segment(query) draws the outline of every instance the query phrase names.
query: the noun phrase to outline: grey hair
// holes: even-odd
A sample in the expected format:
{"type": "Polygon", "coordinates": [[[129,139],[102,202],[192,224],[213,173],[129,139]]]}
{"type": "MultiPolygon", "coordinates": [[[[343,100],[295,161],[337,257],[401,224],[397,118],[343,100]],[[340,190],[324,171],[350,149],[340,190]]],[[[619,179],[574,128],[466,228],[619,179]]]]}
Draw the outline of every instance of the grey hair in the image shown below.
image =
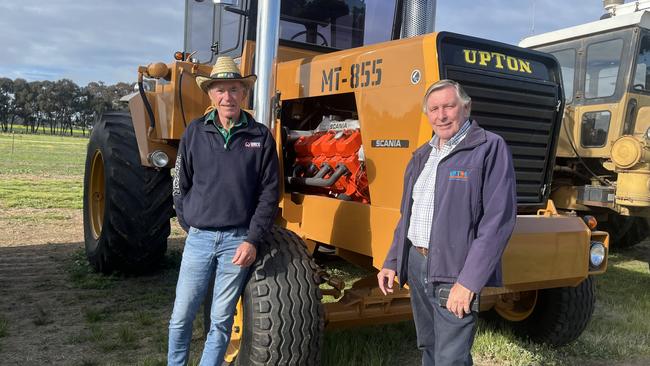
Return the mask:
{"type": "MultiPolygon", "coordinates": [[[[471,97],[467,94],[459,83],[455,81],[448,79],[441,79],[430,86],[427,90],[424,96],[422,104],[423,113],[426,113],[426,107],[427,101],[430,95],[435,91],[440,90],[447,87],[452,87],[454,88],[459,99],[464,106],[470,106],[471,101],[471,97]]],[[[468,113],[471,111],[468,107],[468,113]]]]}

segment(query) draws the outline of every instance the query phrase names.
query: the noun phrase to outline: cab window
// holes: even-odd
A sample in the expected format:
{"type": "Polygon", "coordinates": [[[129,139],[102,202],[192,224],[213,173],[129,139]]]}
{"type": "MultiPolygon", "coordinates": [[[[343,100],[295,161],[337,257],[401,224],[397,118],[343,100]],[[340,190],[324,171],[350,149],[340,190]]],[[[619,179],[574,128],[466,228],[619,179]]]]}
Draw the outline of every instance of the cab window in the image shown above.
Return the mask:
{"type": "Polygon", "coordinates": [[[585,82],[585,98],[599,98],[612,96],[615,92],[622,54],[623,44],[623,39],[613,39],[607,41],[590,44],[587,48],[587,58],[585,82]]]}
{"type": "Polygon", "coordinates": [[[584,113],[581,123],[581,145],[584,147],[602,147],[606,145],[609,128],[611,116],[611,112],[607,111],[599,111],[595,112],[588,112],[584,113]]]}
{"type": "MultiPolygon", "coordinates": [[[[245,23],[245,17],[235,12],[229,11],[222,5],[215,6],[212,0],[186,0],[185,39],[185,52],[192,55],[193,62],[204,63],[213,63],[215,54],[231,56],[235,58],[241,56],[245,23]]],[[[241,0],[233,8],[239,10],[244,10],[247,3],[241,0]]]]}
{"type": "Polygon", "coordinates": [[[650,37],[645,36],[642,40],[640,44],[639,51],[637,57],[636,66],[634,75],[633,86],[634,91],[650,91],[650,37]]]}
{"type": "Polygon", "coordinates": [[[192,58],[198,62],[207,63],[211,61],[213,53],[212,48],[214,44],[213,40],[215,31],[214,24],[215,13],[216,7],[214,7],[211,1],[205,1],[189,0],[186,2],[185,39],[185,53],[192,53],[192,58]]]}
{"type": "Polygon", "coordinates": [[[391,40],[393,20],[396,6],[394,0],[283,0],[281,10],[280,39],[336,49],[345,49],[391,40]],[[366,18],[374,20],[366,23],[366,18]]]}
{"type": "Polygon", "coordinates": [[[575,92],[574,85],[575,72],[576,62],[576,51],[573,49],[567,49],[559,51],[551,52],[557,59],[561,67],[563,88],[564,88],[566,103],[570,103],[573,99],[573,96],[575,92]]]}

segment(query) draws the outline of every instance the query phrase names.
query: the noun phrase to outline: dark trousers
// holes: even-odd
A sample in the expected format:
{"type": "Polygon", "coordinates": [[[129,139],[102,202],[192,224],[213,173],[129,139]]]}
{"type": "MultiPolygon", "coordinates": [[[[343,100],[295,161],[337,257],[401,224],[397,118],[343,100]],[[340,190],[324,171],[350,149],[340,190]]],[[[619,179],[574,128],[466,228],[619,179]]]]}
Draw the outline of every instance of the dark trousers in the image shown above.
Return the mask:
{"type": "Polygon", "coordinates": [[[472,312],[459,319],[444,307],[439,306],[436,289],[440,283],[431,283],[427,281],[426,268],[427,259],[412,246],[409,252],[408,273],[408,281],[414,320],[416,328],[418,347],[423,351],[422,366],[465,365],[472,365],[473,361],[470,353],[476,331],[477,313],[472,312]]]}

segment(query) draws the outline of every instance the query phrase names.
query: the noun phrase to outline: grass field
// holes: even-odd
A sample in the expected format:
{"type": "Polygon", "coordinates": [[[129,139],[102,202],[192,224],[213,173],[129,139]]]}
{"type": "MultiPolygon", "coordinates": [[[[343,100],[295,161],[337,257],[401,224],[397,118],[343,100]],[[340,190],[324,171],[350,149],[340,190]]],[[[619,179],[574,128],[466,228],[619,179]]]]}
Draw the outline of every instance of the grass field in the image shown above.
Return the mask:
{"type": "MultiPolygon", "coordinates": [[[[12,131],[5,132],[8,134],[14,133],[19,134],[31,134],[31,127],[27,127],[21,124],[14,124],[12,131]]],[[[73,128],[73,137],[89,137],[89,132],[87,129],[85,132],[82,130],[77,128],[73,128]]],[[[46,125],[44,131],[41,127],[36,134],[46,135],[50,135],[50,129],[48,125],[46,125]]],[[[66,130],[64,135],[69,137],[69,130],[66,130]]]]}
{"type": "MultiPolygon", "coordinates": [[[[36,331],[53,328],[63,335],[62,344],[80,349],[82,355],[68,363],[74,365],[165,365],[167,323],[171,309],[180,258],[180,245],[172,246],[161,269],[156,274],[137,278],[117,275],[103,276],[93,273],[85,259],[79,238],[65,258],[58,262],[65,272],[61,302],[67,306],[81,309],[75,323],[60,325],[51,307],[35,306],[30,326],[36,331]]],[[[481,320],[473,351],[475,363],[482,365],[599,365],[618,364],[641,365],[650,363],[650,278],[647,263],[641,261],[649,247],[647,240],[644,245],[611,254],[607,273],[597,278],[597,305],[591,322],[581,337],[570,345],[556,349],[531,343],[514,335],[509,328],[481,320]]],[[[86,139],[63,137],[0,134],[0,211],[0,226],[18,226],[46,221],[54,222],[63,227],[70,225],[69,211],[80,211],[86,139]]],[[[417,365],[420,355],[416,347],[414,327],[410,322],[402,323],[328,332],[325,337],[323,360],[325,365],[417,365]]],[[[12,336],[28,330],[12,328],[20,321],[0,312],[0,360],[5,356],[12,336]]],[[[203,339],[201,322],[197,319],[193,339],[193,364],[197,363],[203,339]]],[[[174,243],[183,242],[176,225],[174,243]]],[[[28,303],[29,294],[18,295],[28,303]]],[[[346,265],[338,269],[345,272],[346,265]]]]}

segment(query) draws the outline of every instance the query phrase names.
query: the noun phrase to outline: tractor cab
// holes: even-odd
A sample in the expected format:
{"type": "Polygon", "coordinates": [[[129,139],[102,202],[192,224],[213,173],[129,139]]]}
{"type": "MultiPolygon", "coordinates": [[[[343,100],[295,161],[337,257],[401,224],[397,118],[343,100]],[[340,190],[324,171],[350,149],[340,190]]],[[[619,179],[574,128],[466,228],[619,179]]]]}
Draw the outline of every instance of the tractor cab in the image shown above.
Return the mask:
{"type": "Polygon", "coordinates": [[[566,99],[566,108],[558,147],[553,199],[561,209],[589,212],[597,217],[605,229],[613,233],[614,245],[627,246],[637,243],[650,233],[650,187],[647,183],[647,177],[650,172],[650,155],[648,148],[650,140],[650,1],[612,5],[601,20],[526,38],[519,45],[554,54],[560,64],[566,99]]]}
{"type": "MultiPolygon", "coordinates": [[[[281,0],[278,59],[282,61],[323,53],[352,48],[390,40],[399,36],[399,31],[393,26],[396,19],[398,3],[394,0],[281,0]]],[[[199,0],[186,0],[185,53],[191,55],[192,61],[204,64],[213,64],[218,55],[226,55],[234,58],[245,57],[256,39],[257,0],[230,1],[235,5],[214,6],[213,1],[199,0]]]]}

